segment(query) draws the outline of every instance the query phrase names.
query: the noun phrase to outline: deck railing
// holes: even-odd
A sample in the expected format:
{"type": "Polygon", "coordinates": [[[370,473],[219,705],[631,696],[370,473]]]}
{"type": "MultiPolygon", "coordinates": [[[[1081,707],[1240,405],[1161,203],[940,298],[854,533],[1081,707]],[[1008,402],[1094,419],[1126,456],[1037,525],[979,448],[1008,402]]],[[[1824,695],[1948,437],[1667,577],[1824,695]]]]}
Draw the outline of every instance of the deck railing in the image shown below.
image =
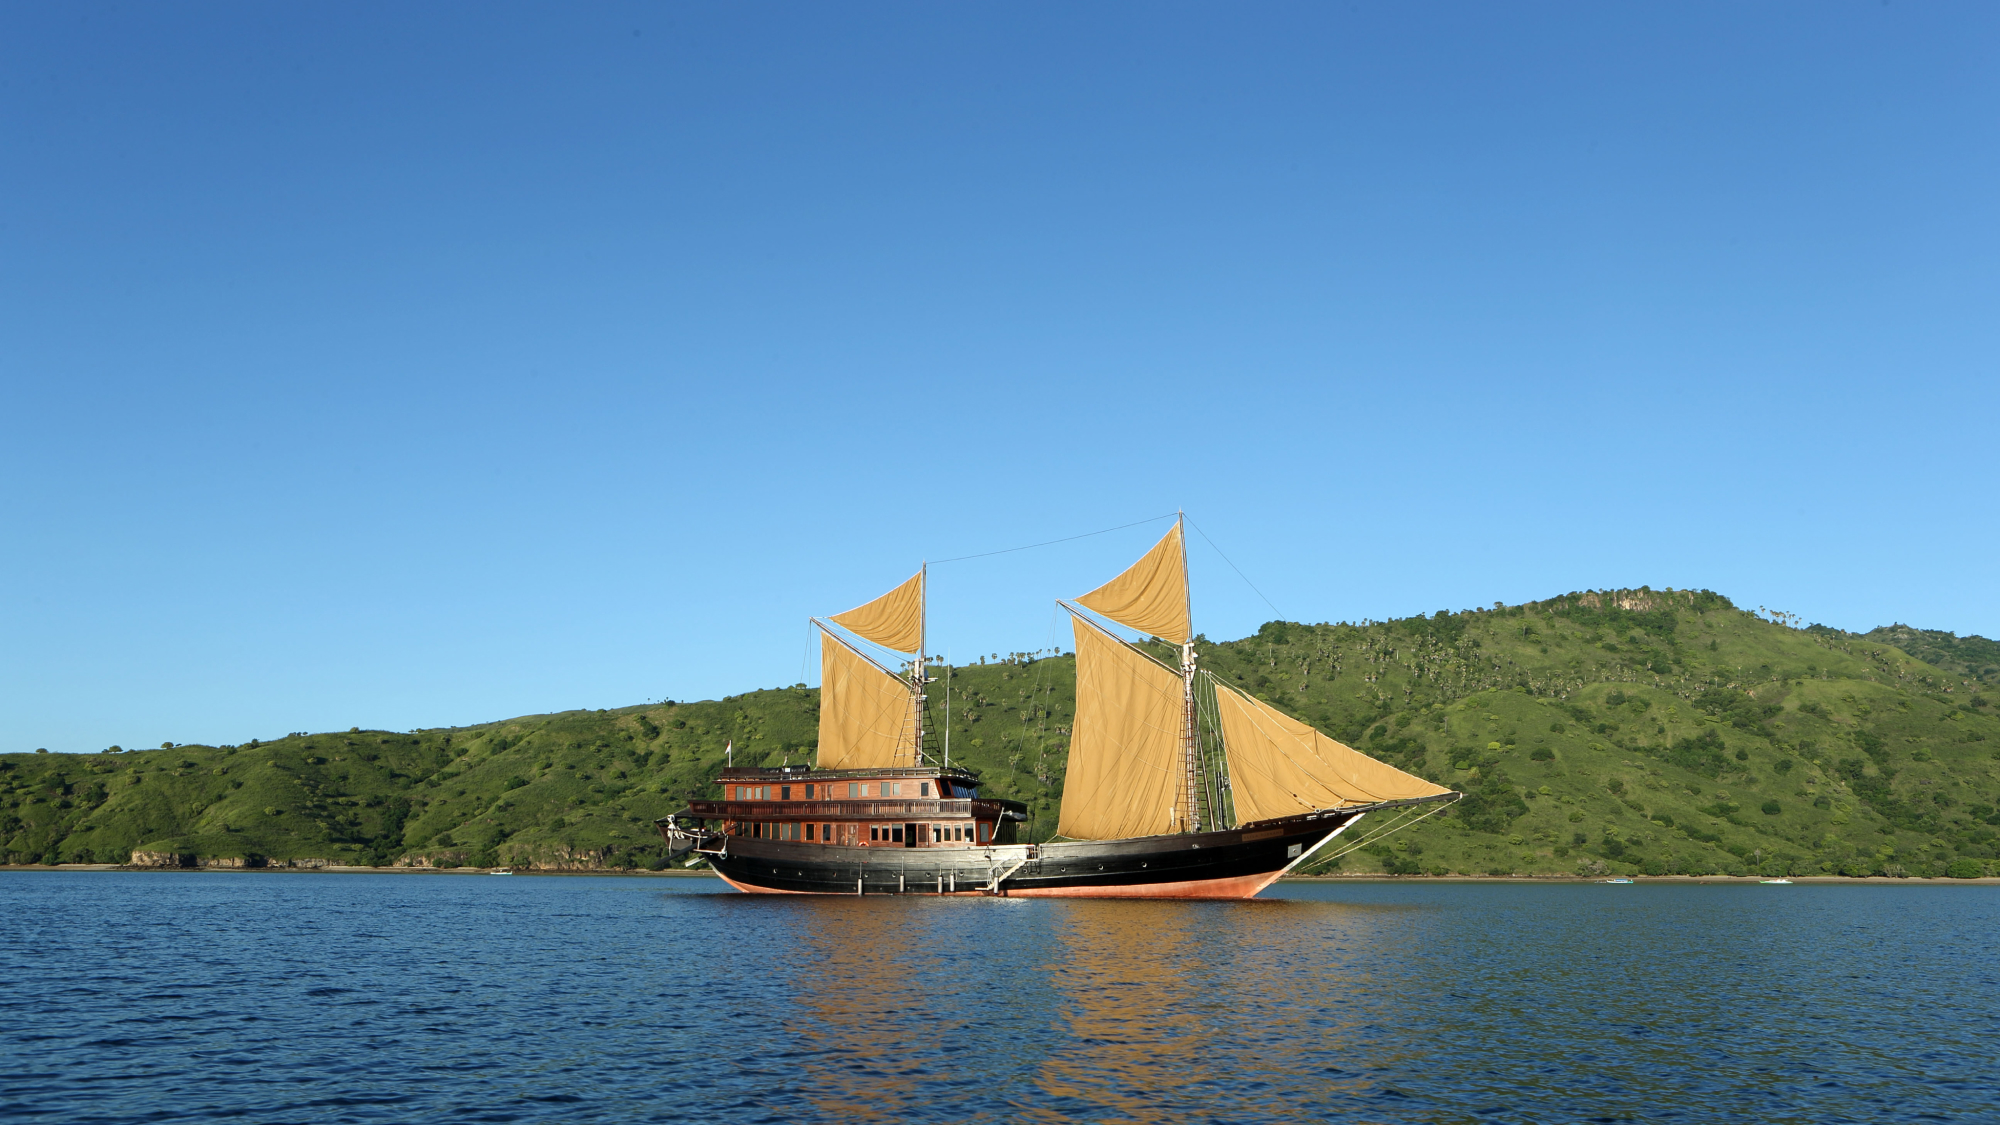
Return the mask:
{"type": "Polygon", "coordinates": [[[690,811],[697,816],[713,819],[744,820],[814,820],[916,819],[971,816],[977,813],[987,818],[998,817],[1004,809],[998,803],[972,799],[891,799],[887,800],[777,801],[720,801],[694,800],[689,803],[690,811]]]}

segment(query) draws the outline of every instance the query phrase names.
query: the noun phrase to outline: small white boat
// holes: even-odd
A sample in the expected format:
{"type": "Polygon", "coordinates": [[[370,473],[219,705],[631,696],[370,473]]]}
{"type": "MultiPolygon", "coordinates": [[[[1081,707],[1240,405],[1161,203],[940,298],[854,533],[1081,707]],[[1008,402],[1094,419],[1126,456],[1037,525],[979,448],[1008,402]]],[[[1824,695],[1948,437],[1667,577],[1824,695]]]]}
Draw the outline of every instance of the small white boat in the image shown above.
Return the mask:
{"type": "Polygon", "coordinates": [[[1607,884],[1631,884],[1636,881],[1628,877],[1615,877],[1602,881],[1607,884]]]}
{"type": "Polygon", "coordinates": [[[495,875],[509,875],[514,874],[510,868],[502,868],[489,871],[488,874],[495,875]]]}
{"type": "Polygon", "coordinates": [[[1789,878],[1782,878],[1764,879],[1759,880],[1761,884],[1770,885],[1790,885],[1792,882],[1789,878]]]}

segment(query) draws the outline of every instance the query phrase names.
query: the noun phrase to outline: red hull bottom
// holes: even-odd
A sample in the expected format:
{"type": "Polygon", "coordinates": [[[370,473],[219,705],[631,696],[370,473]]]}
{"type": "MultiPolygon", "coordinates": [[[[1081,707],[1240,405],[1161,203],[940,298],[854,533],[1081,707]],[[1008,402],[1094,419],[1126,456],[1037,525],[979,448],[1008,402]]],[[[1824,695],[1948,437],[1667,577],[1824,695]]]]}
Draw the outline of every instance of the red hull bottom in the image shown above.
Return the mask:
{"type": "MultiPolygon", "coordinates": [[[[1284,874],[1283,869],[1268,873],[1227,878],[1119,886],[1097,886],[1062,888],[1024,888],[1003,890],[1002,896],[1020,898],[1155,899],[1180,900],[1243,900],[1253,898],[1284,874]]],[[[764,887],[733,879],[718,871],[717,875],[737,891],[752,894],[810,895],[829,893],[764,887]]],[[[988,895],[985,890],[948,892],[945,896],[931,895],[927,897],[975,897],[988,895]]]]}

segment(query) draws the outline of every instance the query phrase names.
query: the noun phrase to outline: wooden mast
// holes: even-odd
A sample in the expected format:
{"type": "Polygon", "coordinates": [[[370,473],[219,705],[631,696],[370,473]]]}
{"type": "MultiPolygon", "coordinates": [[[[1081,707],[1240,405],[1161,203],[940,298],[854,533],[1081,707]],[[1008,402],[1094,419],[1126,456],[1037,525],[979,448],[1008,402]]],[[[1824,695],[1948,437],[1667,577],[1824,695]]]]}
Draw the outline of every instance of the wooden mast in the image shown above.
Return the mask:
{"type": "Polygon", "coordinates": [[[919,645],[912,664],[911,687],[914,699],[915,737],[912,765],[921,765],[923,761],[924,722],[927,696],[924,685],[927,681],[924,657],[927,623],[927,559],[920,568],[919,645]]]}
{"type": "Polygon", "coordinates": [[[1199,800],[1201,794],[1199,739],[1195,692],[1196,656],[1192,624],[1190,583],[1188,578],[1184,511],[1176,514],[1181,533],[1183,590],[1186,597],[1188,633],[1181,647],[1181,675],[1184,689],[1182,743],[1184,774],[1184,824],[1191,825],[1190,831],[1200,832],[1202,828],[1199,800]]]}

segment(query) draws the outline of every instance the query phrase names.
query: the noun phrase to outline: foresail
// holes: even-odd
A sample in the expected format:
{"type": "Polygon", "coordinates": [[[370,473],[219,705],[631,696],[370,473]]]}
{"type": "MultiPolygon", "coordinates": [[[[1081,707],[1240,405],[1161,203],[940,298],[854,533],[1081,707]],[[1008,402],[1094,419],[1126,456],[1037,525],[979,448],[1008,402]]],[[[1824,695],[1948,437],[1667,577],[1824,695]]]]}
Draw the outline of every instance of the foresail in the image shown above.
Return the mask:
{"type": "Polygon", "coordinates": [[[859,607],[831,617],[831,621],[867,640],[897,652],[915,653],[920,651],[923,642],[925,573],[921,571],[889,592],[859,607]]]}
{"type": "Polygon", "coordinates": [[[818,769],[883,768],[916,764],[914,696],[910,685],[859,654],[831,634],[822,631],[822,683],[820,703],[818,769]]]}
{"type": "Polygon", "coordinates": [[[1122,625],[1179,645],[1192,638],[1182,526],[1179,521],[1147,554],[1113,580],[1077,599],[1077,603],[1122,625]]]}
{"type": "Polygon", "coordinates": [[[1238,824],[1265,820],[1325,809],[1446,795],[1451,791],[1357,751],[1216,680],[1215,693],[1230,773],[1229,782],[1238,824]]]}
{"type": "Polygon", "coordinates": [[[1165,834],[1175,830],[1179,781],[1182,681],[1177,674],[1081,619],[1075,618],[1077,705],[1057,833],[1074,839],[1099,840],[1165,834]]]}

